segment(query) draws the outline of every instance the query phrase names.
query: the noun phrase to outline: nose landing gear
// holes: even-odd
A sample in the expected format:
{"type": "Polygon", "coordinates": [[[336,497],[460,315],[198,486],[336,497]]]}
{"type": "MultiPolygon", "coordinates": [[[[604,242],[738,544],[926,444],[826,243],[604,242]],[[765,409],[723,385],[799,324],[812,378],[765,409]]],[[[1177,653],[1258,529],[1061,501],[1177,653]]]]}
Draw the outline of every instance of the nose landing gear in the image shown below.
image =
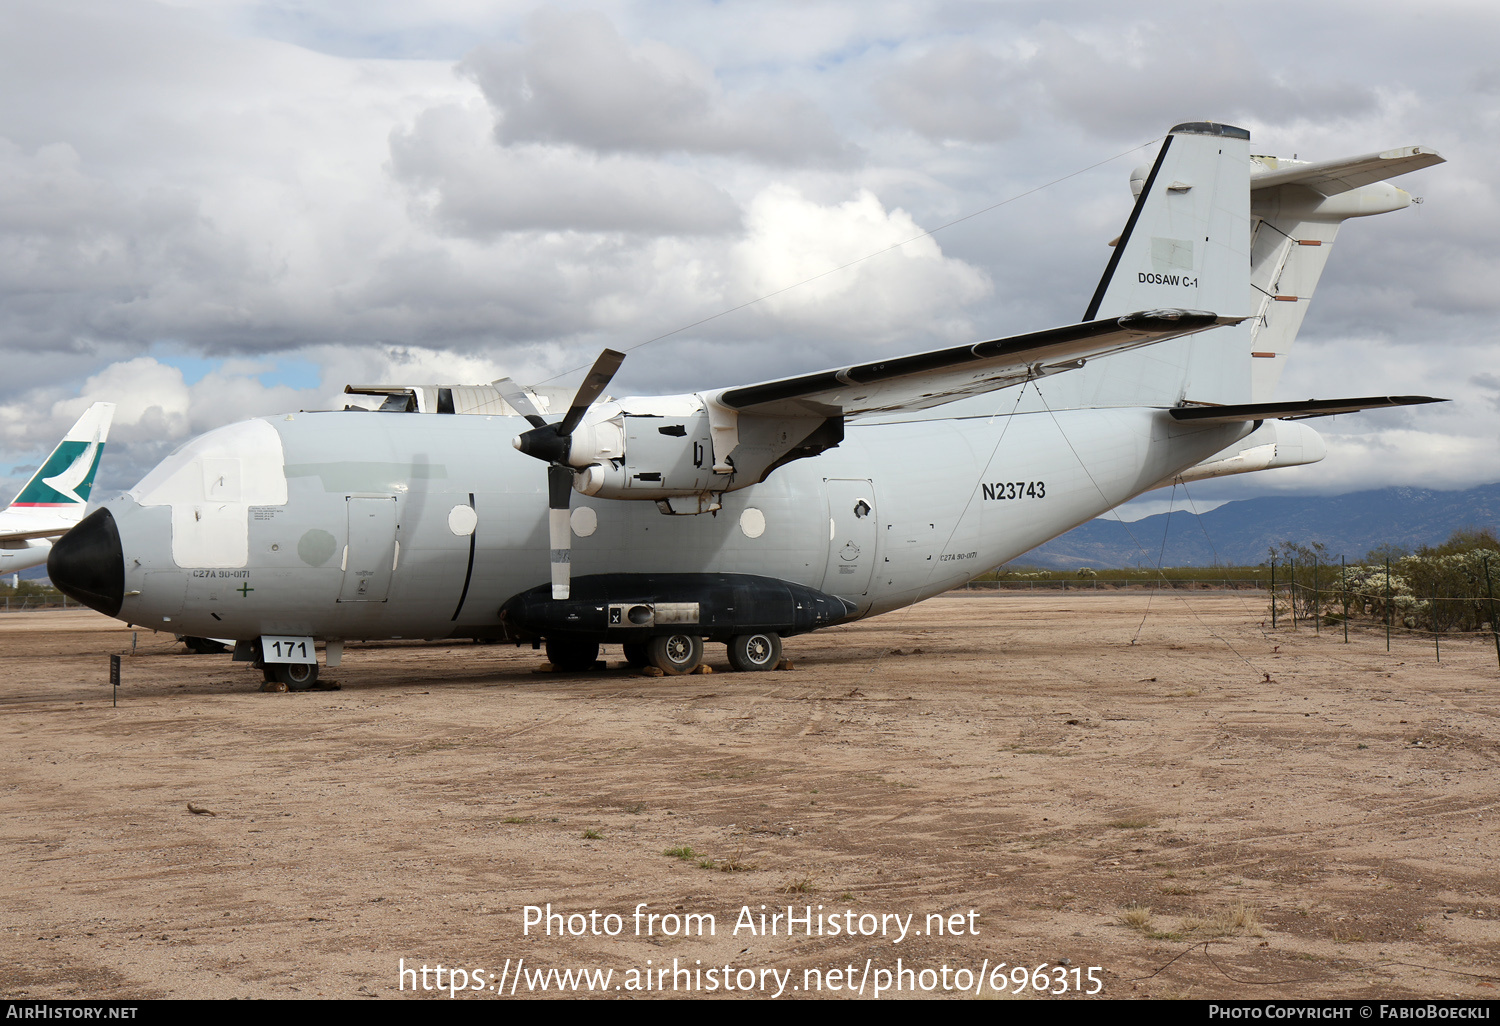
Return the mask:
{"type": "Polygon", "coordinates": [[[318,664],[294,663],[267,664],[263,669],[264,680],[268,683],[280,683],[285,685],[290,692],[307,691],[312,689],[316,683],[319,669],[318,664]]]}

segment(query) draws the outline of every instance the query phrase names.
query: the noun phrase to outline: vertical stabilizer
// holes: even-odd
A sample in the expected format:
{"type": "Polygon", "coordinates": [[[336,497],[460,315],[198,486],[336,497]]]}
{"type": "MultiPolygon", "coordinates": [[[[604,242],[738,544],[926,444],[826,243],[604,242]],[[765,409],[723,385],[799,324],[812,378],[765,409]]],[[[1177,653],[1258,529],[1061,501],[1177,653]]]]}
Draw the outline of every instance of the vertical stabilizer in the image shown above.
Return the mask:
{"type": "MultiPolygon", "coordinates": [[[[1178,125],[1170,131],[1138,194],[1137,201],[1083,319],[1088,320],[1165,307],[1202,310],[1230,317],[1248,317],[1253,311],[1248,274],[1251,247],[1248,131],[1208,121],[1178,125]]],[[[1238,403],[1250,399],[1249,323],[1094,361],[1078,374],[1076,401],[1085,406],[1172,406],[1181,402],[1238,403]]]]}
{"type": "Polygon", "coordinates": [[[1083,320],[1163,307],[1205,310],[1226,316],[1243,316],[1250,313],[1246,274],[1250,252],[1248,131],[1230,126],[1206,122],[1178,125],[1167,135],[1083,320]]]}
{"type": "Polygon", "coordinates": [[[64,512],[75,520],[81,516],[86,506],[104,448],[115,407],[114,403],[100,402],[92,405],[66,434],[64,438],[22,488],[11,505],[12,511],[43,510],[52,513],[64,512]]]}

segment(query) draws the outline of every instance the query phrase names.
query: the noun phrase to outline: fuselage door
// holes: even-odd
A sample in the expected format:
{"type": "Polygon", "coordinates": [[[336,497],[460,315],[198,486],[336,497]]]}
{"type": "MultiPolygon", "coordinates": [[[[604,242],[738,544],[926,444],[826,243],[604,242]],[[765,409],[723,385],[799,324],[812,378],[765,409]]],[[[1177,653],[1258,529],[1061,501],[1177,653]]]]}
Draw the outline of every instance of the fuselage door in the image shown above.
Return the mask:
{"type": "Polygon", "coordinates": [[[348,534],[343,556],[344,577],[339,602],[385,602],[388,597],[397,551],[397,504],[395,496],[347,496],[348,534]]]}
{"type": "Polygon", "coordinates": [[[822,588],[824,592],[855,601],[868,592],[876,553],[875,494],[870,480],[830,479],[826,481],[830,526],[828,557],[822,588]]]}

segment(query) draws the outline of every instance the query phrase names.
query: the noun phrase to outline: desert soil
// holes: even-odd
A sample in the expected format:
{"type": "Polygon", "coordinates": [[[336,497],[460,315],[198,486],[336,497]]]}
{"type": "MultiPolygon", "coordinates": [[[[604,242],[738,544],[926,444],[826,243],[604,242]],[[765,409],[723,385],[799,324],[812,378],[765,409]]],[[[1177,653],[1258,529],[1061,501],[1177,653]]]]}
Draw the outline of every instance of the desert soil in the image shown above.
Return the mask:
{"type": "Polygon", "coordinates": [[[259,673],[224,656],[191,656],[169,636],[132,631],[89,612],[0,615],[0,841],[9,869],[0,885],[0,996],[15,998],[438,997],[436,965],[463,969],[462,984],[522,997],[537,971],[610,970],[609,996],[771,996],[784,978],[783,997],[903,985],[902,997],[1013,990],[1015,967],[1070,998],[1100,982],[1103,997],[1497,997],[1500,975],[1498,666],[1488,638],[1432,642],[1335,633],[1264,625],[1265,599],[1248,594],[1066,592],[944,597],[895,614],[787,641],[787,671],[734,675],[713,645],[711,675],[647,678],[619,668],[573,676],[537,672],[543,657],[527,648],[401,643],[353,645],[324,680],[340,690],[264,694],[259,673]],[[111,706],[107,655],[125,652],[118,708],[111,706]],[[527,926],[528,905],[564,917],[527,926]]]}

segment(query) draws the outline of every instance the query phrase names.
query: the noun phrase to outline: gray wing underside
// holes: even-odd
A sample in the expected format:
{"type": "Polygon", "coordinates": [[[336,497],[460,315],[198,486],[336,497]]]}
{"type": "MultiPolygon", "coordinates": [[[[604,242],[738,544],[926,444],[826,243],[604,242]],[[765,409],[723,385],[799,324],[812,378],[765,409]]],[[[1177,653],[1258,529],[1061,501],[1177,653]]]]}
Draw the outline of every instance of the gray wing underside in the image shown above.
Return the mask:
{"type": "Polygon", "coordinates": [[[1023,382],[1029,379],[1078,367],[1087,360],[1238,322],[1244,318],[1219,316],[1211,312],[1176,309],[1154,309],[980,343],[927,352],[728,389],[718,395],[717,402],[743,413],[796,416],[819,415],[852,417],[929,408],[1023,382]]]}
{"type": "Polygon", "coordinates": [[[1304,185],[1330,196],[1443,162],[1445,158],[1429,147],[1413,146],[1330,161],[1310,163],[1290,163],[1287,167],[1251,175],[1251,192],[1290,184],[1304,185]]]}
{"type": "Polygon", "coordinates": [[[1204,424],[1213,424],[1280,419],[1296,420],[1337,415],[1376,409],[1427,404],[1449,401],[1441,398],[1408,395],[1404,396],[1387,396],[1215,406],[1178,407],[1170,411],[1173,418],[1181,422],[1204,424]]]}

